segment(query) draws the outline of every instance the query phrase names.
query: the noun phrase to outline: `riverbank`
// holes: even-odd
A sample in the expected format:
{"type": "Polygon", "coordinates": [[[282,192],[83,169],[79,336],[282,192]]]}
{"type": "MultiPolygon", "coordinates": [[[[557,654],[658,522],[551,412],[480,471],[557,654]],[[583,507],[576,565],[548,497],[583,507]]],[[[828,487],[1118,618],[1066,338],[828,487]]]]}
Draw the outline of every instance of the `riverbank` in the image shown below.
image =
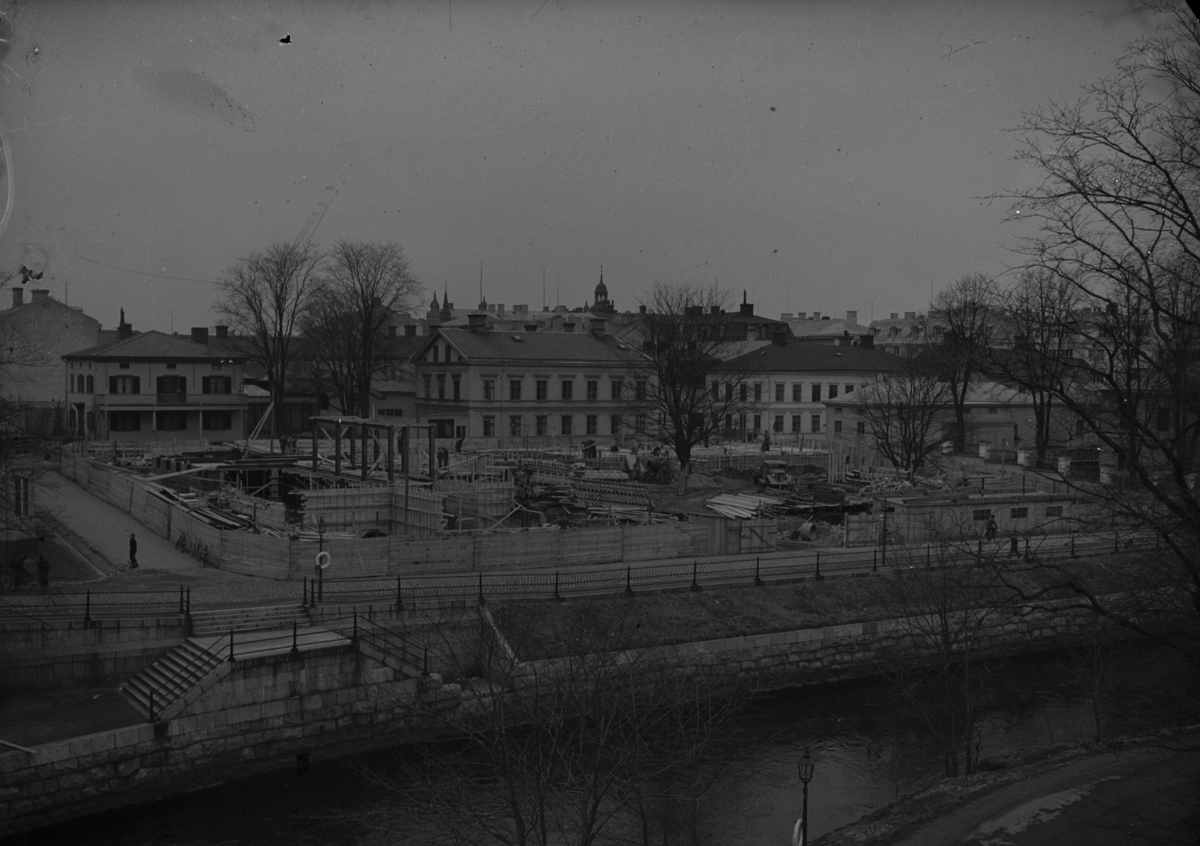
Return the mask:
{"type": "Polygon", "coordinates": [[[965,778],[937,779],[924,788],[819,839],[818,846],[934,846],[980,842],[1002,842],[1008,846],[1016,846],[1015,837],[1028,838],[1030,843],[1105,843],[1103,829],[1120,836],[1119,842],[1158,842],[1162,840],[1122,839],[1131,832],[1121,819],[1121,807],[1132,809],[1145,828],[1151,803],[1150,796],[1131,796],[1127,788],[1119,805],[1098,801],[1091,795],[1100,782],[1117,782],[1155,770],[1153,778],[1143,779],[1142,792],[1152,791],[1166,806],[1152,823],[1156,839],[1168,832],[1180,836],[1176,842],[1194,842],[1200,833],[1197,803],[1200,799],[1200,737],[1193,726],[1152,736],[1124,738],[1100,745],[1072,746],[1032,751],[1001,771],[980,772],[965,778]],[[1076,829],[1086,820],[1079,833],[1081,840],[1049,839],[1041,829],[1069,811],[1076,829]]]}

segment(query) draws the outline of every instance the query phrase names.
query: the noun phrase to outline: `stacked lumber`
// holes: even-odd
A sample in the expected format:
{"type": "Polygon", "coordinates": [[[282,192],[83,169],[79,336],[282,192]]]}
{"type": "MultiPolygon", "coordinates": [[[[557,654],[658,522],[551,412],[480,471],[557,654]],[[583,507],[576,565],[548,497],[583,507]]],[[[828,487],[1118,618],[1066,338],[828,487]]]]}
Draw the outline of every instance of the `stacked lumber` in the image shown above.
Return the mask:
{"type": "Polygon", "coordinates": [[[784,500],[769,497],[750,495],[728,494],[722,494],[708,500],[706,504],[707,508],[723,516],[740,519],[752,519],[758,517],[770,516],[777,510],[784,506],[784,500]]]}

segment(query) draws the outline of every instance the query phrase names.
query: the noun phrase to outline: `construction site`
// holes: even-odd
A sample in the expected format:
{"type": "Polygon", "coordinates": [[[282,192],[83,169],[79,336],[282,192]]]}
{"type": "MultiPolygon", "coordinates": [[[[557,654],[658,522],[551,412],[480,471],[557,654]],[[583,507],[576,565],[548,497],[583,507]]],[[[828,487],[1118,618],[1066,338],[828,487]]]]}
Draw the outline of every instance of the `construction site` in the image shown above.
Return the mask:
{"type": "Polygon", "coordinates": [[[276,579],[299,579],[311,574],[317,552],[339,577],[394,575],[417,568],[453,572],[616,563],[685,557],[736,555],[810,546],[861,546],[981,535],[986,532],[1058,532],[1078,517],[1065,484],[1021,467],[944,456],[937,473],[906,481],[889,469],[848,471],[845,455],[817,441],[765,452],[747,445],[698,450],[685,485],[679,484],[678,469],[662,449],[599,451],[586,443],[577,449],[460,451],[426,426],[397,426],[359,418],[317,417],[308,438],[242,441],[235,444],[85,442],[63,452],[62,473],[123,510],[206,565],[276,579]]]}

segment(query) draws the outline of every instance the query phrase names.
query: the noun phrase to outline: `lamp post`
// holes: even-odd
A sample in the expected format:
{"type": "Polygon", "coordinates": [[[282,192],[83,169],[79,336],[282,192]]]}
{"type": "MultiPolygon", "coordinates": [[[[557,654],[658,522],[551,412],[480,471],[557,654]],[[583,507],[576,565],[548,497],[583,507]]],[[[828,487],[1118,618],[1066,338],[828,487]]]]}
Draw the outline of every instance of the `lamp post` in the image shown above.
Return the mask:
{"type": "Polygon", "coordinates": [[[809,748],[806,746],[803,757],[797,763],[799,779],[803,787],[803,795],[802,814],[799,824],[799,831],[793,833],[793,846],[807,846],[808,842],[807,832],[808,826],[808,815],[807,811],[808,797],[808,785],[814,775],[814,763],[810,756],[809,748]]]}
{"type": "MultiPolygon", "coordinates": [[[[318,523],[317,527],[319,539],[319,553],[323,553],[323,536],[326,530],[326,524],[323,515],[318,517],[318,523]]],[[[323,602],[323,568],[318,567],[318,589],[317,596],[323,602]]]]}

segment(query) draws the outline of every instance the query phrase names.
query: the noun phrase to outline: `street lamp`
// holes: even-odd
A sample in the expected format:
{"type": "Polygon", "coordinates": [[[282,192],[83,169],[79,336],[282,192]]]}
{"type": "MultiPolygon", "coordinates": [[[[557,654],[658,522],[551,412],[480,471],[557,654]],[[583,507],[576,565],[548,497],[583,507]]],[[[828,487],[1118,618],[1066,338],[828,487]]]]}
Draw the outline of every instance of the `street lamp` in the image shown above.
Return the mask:
{"type": "Polygon", "coordinates": [[[808,824],[807,806],[808,802],[808,785],[814,775],[814,763],[810,756],[809,748],[806,746],[803,757],[797,763],[799,779],[803,787],[803,796],[802,815],[797,827],[793,833],[793,846],[807,846],[808,842],[807,834],[808,824]]]}

